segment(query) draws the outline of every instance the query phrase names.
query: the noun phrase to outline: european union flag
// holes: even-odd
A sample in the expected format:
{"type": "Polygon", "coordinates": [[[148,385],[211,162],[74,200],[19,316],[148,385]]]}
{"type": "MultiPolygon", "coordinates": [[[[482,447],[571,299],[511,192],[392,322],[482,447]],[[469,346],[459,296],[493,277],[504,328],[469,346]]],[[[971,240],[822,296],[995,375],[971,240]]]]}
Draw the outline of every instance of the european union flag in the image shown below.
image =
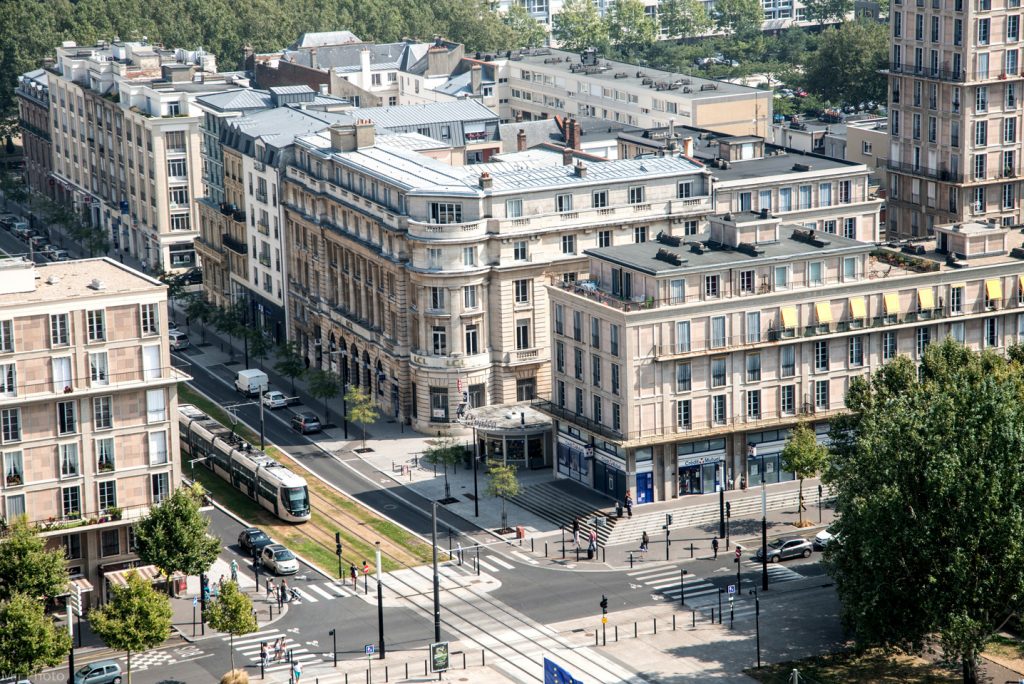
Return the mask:
{"type": "Polygon", "coordinates": [[[583,684],[581,680],[576,679],[561,667],[545,657],[544,662],[544,680],[545,684],[583,684]]]}

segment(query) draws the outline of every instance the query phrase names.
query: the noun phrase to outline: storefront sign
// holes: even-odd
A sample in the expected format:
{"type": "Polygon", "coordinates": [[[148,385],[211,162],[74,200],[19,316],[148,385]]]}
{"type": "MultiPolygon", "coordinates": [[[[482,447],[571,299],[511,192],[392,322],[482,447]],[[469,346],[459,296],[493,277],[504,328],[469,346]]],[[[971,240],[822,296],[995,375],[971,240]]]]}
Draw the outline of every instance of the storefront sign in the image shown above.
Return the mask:
{"type": "Polygon", "coordinates": [[[680,468],[701,465],[708,463],[720,463],[723,459],[719,454],[714,456],[698,457],[693,457],[685,459],[679,459],[678,466],[680,468]]]}

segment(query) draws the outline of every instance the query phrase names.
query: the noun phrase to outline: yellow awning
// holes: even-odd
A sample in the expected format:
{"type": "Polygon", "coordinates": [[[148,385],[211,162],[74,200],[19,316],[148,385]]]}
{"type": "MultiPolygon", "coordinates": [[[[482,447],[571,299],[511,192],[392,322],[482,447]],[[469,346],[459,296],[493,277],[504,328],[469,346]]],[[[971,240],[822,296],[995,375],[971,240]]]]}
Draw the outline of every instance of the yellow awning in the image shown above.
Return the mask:
{"type": "Polygon", "coordinates": [[[864,297],[852,297],[849,301],[851,316],[854,319],[863,319],[867,317],[866,310],[866,302],[864,297]]]}
{"type": "Polygon", "coordinates": [[[986,295],[988,300],[1002,301],[1002,282],[998,279],[985,280],[986,295]]]}
{"type": "Polygon", "coordinates": [[[898,315],[900,312],[900,304],[898,292],[891,292],[889,293],[884,293],[883,297],[885,312],[888,315],[898,315]]]}
{"type": "Polygon", "coordinates": [[[818,323],[824,324],[832,322],[832,315],[830,303],[826,301],[818,302],[815,305],[816,314],[818,323]]]}
{"type": "Polygon", "coordinates": [[[919,310],[929,310],[934,309],[934,294],[932,288],[921,288],[918,290],[919,310]]]}
{"type": "MultiPolygon", "coordinates": [[[[1024,294],[1024,275],[1020,275],[1019,278],[1019,291],[1024,294]]],[[[1024,296],[1020,298],[1024,299],[1024,296]]]]}
{"type": "Polygon", "coordinates": [[[797,328],[798,324],[798,316],[796,306],[781,307],[782,327],[785,329],[797,328]]]}

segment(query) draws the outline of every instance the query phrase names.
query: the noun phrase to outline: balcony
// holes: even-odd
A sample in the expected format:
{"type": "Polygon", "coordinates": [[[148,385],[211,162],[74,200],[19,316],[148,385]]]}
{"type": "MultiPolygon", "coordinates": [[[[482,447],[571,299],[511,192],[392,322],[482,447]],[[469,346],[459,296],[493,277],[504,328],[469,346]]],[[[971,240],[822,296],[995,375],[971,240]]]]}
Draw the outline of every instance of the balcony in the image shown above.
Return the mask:
{"type": "Polygon", "coordinates": [[[103,382],[90,381],[85,377],[58,391],[51,380],[37,380],[30,382],[19,382],[12,393],[0,395],[0,407],[4,408],[38,402],[52,402],[56,400],[72,399],[76,400],[130,390],[191,380],[190,376],[183,370],[174,366],[167,366],[146,372],[141,368],[115,373],[108,373],[103,382]]]}
{"type": "Polygon", "coordinates": [[[966,81],[967,75],[965,70],[954,71],[942,68],[931,68],[924,65],[902,64],[894,62],[890,64],[890,73],[912,75],[952,82],[961,83],[966,81]]]}
{"type": "Polygon", "coordinates": [[[577,209],[567,212],[549,212],[532,214],[506,219],[495,220],[494,223],[499,233],[522,233],[526,230],[549,229],[578,226],[591,228],[628,222],[646,222],[659,217],[673,217],[673,221],[704,215],[712,211],[711,199],[709,194],[659,202],[607,207],[577,209]]]}
{"type": "Polygon", "coordinates": [[[408,220],[408,232],[410,237],[430,240],[445,239],[472,239],[484,237],[488,231],[486,218],[478,221],[442,224],[436,223],[426,223],[412,220],[408,220]]]}
{"type": "Polygon", "coordinates": [[[222,233],[222,242],[227,248],[236,253],[243,256],[247,256],[248,252],[247,245],[243,242],[235,238],[228,233],[222,233]]]}
{"type": "Polygon", "coordinates": [[[964,179],[962,174],[956,171],[945,169],[937,169],[909,163],[889,160],[886,167],[890,170],[905,174],[923,177],[945,182],[956,183],[962,183],[964,179]]]}

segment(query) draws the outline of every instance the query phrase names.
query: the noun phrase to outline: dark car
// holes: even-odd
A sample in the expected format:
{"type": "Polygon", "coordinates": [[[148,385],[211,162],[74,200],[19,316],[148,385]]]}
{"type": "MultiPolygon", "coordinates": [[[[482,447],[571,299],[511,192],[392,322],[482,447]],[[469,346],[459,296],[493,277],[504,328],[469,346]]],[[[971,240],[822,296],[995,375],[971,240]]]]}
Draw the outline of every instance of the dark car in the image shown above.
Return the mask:
{"type": "Polygon", "coordinates": [[[238,544],[241,549],[252,555],[258,554],[264,547],[273,543],[272,539],[264,532],[257,528],[247,528],[240,533],[238,537],[238,544]]]}
{"type": "MultiPolygon", "coordinates": [[[[812,545],[810,541],[800,538],[780,538],[768,544],[768,561],[773,562],[798,557],[809,557],[812,552],[812,545]]],[[[756,557],[757,560],[762,560],[764,553],[764,549],[762,548],[757,550],[756,557]]]]}
{"type": "Polygon", "coordinates": [[[30,238],[29,243],[35,251],[41,251],[45,248],[50,245],[50,241],[48,237],[44,235],[35,235],[30,238]]]}
{"type": "Polygon", "coordinates": [[[319,432],[322,428],[321,424],[317,416],[310,412],[302,412],[294,415],[291,420],[291,426],[296,430],[304,434],[319,432]]]}

